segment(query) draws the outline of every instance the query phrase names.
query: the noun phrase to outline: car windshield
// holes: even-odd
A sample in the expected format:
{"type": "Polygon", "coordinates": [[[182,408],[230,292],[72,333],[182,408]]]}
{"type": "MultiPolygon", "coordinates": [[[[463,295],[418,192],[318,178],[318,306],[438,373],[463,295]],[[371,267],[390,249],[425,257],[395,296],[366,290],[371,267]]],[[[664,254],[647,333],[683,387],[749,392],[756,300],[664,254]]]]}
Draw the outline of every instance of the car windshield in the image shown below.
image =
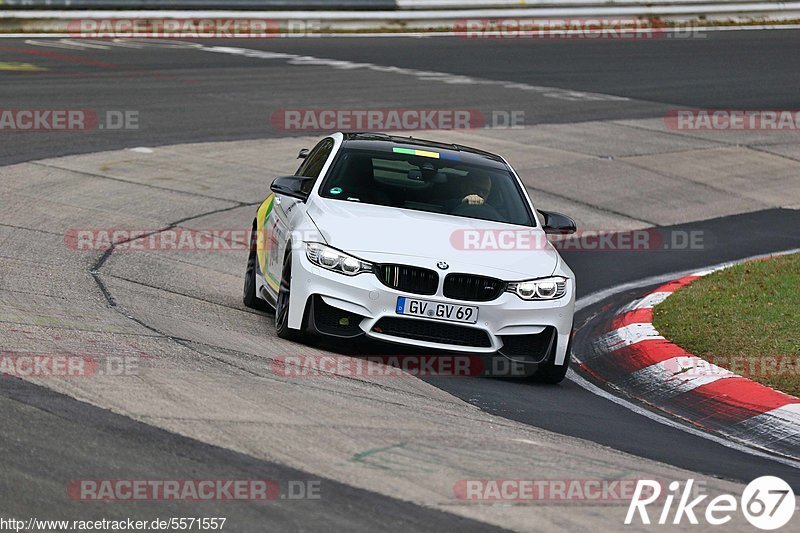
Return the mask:
{"type": "Polygon", "coordinates": [[[451,159],[442,154],[425,150],[395,147],[392,152],[373,150],[343,148],[339,153],[331,170],[320,186],[319,195],[325,198],[370,204],[392,206],[407,209],[535,227],[528,205],[514,176],[504,164],[487,161],[486,165],[464,162],[455,156],[451,159]]]}

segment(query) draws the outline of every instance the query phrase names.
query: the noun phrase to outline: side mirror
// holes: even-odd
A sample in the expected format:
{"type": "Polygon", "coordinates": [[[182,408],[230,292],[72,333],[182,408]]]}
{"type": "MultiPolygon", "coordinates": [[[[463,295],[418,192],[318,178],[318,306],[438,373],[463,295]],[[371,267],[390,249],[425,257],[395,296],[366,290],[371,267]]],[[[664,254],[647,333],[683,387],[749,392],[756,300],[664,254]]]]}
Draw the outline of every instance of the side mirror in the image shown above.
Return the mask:
{"type": "Polygon", "coordinates": [[[278,177],[273,182],[270,188],[274,193],[306,201],[314,184],[315,178],[294,175],[292,176],[278,177]]]}
{"type": "Polygon", "coordinates": [[[550,234],[567,235],[575,233],[577,230],[575,221],[570,217],[560,213],[538,210],[539,214],[543,217],[543,229],[546,234],[550,234]]]}
{"type": "Polygon", "coordinates": [[[304,159],[308,156],[309,152],[309,149],[305,148],[304,148],[300,150],[298,154],[297,159],[304,159]]]}

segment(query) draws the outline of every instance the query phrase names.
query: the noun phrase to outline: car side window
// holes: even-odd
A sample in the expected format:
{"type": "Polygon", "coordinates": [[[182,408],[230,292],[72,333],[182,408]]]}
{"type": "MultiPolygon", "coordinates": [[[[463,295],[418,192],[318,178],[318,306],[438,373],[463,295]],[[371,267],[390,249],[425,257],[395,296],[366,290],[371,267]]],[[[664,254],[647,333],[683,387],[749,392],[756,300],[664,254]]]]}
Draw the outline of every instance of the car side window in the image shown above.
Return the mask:
{"type": "Polygon", "coordinates": [[[310,193],[317,179],[334,146],[334,140],[327,138],[319,142],[310,152],[295,174],[315,179],[309,180],[301,186],[304,193],[310,193]]]}
{"type": "Polygon", "coordinates": [[[296,175],[315,178],[318,178],[321,170],[328,158],[333,148],[334,143],[332,139],[326,138],[319,142],[310,152],[298,169],[296,175]]]}

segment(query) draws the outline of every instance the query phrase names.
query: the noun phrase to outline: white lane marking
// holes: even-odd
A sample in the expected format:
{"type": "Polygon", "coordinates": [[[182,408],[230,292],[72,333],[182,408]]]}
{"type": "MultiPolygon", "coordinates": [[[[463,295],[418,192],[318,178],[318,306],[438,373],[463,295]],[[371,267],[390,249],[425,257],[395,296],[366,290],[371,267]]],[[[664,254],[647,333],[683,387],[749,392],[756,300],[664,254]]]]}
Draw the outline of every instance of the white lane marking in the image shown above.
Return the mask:
{"type": "Polygon", "coordinates": [[[731,265],[727,265],[723,266],[717,267],[701,270],[691,274],[692,276],[703,277],[707,275],[711,274],[717,271],[722,270],[726,268],[731,265]]]}
{"type": "MultiPolygon", "coordinates": [[[[568,369],[567,378],[586,390],[644,417],[661,424],[722,445],[740,452],[767,459],[795,468],[800,469],[800,461],[780,456],[771,455],[756,449],[704,431],[679,423],[601,389],[578,374],[572,369],[568,369]]],[[[576,312],[618,293],[681,278],[697,271],[693,270],[686,270],[646,278],[622,284],[589,294],[576,300],[576,312]]],[[[762,254],[741,259],[722,263],[709,267],[708,270],[721,268],[752,260],[781,256],[800,252],[800,247],[775,253],[762,254]]],[[[794,407],[787,407],[781,414],[788,411],[787,417],[790,421],[799,408],[794,407]]],[[[579,362],[579,358],[572,355],[574,359],[579,362]]]]}
{"type": "Polygon", "coordinates": [[[28,39],[23,42],[29,45],[47,47],[75,50],[96,49],[101,49],[106,50],[110,49],[111,43],[110,41],[100,41],[99,45],[97,41],[89,41],[68,39],[50,40],[42,41],[40,40],[28,39]]]}
{"type": "Polygon", "coordinates": [[[800,469],[800,461],[795,460],[785,457],[772,455],[750,447],[737,443],[725,438],[679,423],[634,404],[601,389],[576,373],[572,368],[567,372],[567,378],[588,391],[594,394],[658,423],[716,443],[740,452],[777,462],[793,468],[800,469]]]}
{"type": "Polygon", "coordinates": [[[779,417],[791,423],[800,431],[800,403],[795,403],[782,406],[764,414],[766,415],[779,417]]]}
{"type": "MultiPolygon", "coordinates": [[[[345,38],[417,38],[440,37],[463,37],[463,32],[439,31],[387,32],[338,32],[332,33],[324,32],[308,36],[292,34],[291,39],[345,38]]],[[[690,31],[701,32],[752,31],[787,30],[800,30],[800,24],[787,24],[783,25],[771,24],[761,24],[762,25],[730,26],[692,26],[690,31]]],[[[74,37],[73,33],[46,32],[48,33],[6,33],[0,34],[0,38],[63,38],[74,37]]],[[[661,32],[686,34],[687,30],[686,26],[677,28],[659,28],[655,31],[661,32]]],[[[12,18],[9,16],[4,17],[4,13],[0,10],[0,18],[12,18]]],[[[103,14],[96,18],[102,18],[107,15],[103,14]]],[[[492,35],[489,31],[483,34],[492,35]]],[[[497,37],[507,37],[501,34],[497,37]]],[[[251,12],[250,16],[257,16],[251,12]]],[[[196,18],[196,13],[191,16],[196,18]]]]}
{"type": "Polygon", "coordinates": [[[670,291],[661,291],[657,292],[654,292],[647,295],[638,303],[634,309],[648,309],[653,308],[657,305],[661,303],[668,297],[673,293],[670,291]]]}
{"type": "Polygon", "coordinates": [[[758,435],[760,440],[769,444],[780,444],[794,446],[800,445],[800,404],[795,403],[785,405],[743,421],[731,428],[731,436],[747,441],[752,440],[754,433],[758,435]]]}
{"type": "Polygon", "coordinates": [[[543,443],[542,443],[538,441],[534,441],[529,439],[519,438],[513,438],[515,439],[510,439],[513,441],[528,444],[539,446],[543,446],[543,443]]]}
{"type": "Polygon", "coordinates": [[[661,401],[690,391],[696,388],[716,381],[720,379],[739,376],[731,371],[724,369],[695,356],[679,356],[654,364],[631,373],[630,382],[648,384],[648,401],[661,401]]]}
{"type": "Polygon", "coordinates": [[[642,309],[651,309],[663,301],[672,294],[672,292],[662,291],[651,293],[641,298],[635,300],[620,309],[617,314],[622,314],[626,312],[642,309]]]}
{"type": "Polygon", "coordinates": [[[792,403],[777,408],[757,416],[753,420],[757,418],[769,418],[778,419],[788,425],[792,430],[791,434],[797,436],[800,432],[800,403],[792,403]]]}
{"type": "Polygon", "coordinates": [[[194,49],[203,48],[202,44],[188,41],[184,41],[167,38],[160,39],[158,38],[115,38],[109,43],[116,47],[147,48],[184,49],[194,49]]]}
{"type": "Polygon", "coordinates": [[[596,341],[607,347],[608,351],[614,351],[624,347],[633,345],[645,340],[653,340],[664,339],[651,323],[632,323],[606,333],[599,337],[596,341]]]}
{"type": "Polygon", "coordinates": [[[561,89],[515,82],[493,80],[443,72],[422,70],[332,59],[235,47],[215,46],[207,46],[197,49],[209,52],[236,55],[253,58],[272,60],[285,60],[289,65],[310,66],[324,66],[344,70],[357,70],[357,69],[417,77],[417,79],[455,85],[473,85],[496,86],[511,89],[538,93],[544,97],[570,101],[629,101],[629,98],[604,94],[561,89]]]}
{"type": "Polygon", "coordinates": [[[150,48],[181,49],[198,49],[204,47],[201,44],[184,41],[165,39],[152,39],[144,38],[140,39],[128,38],[119,38],[113,39],[95,40],[80,38],[61,38],[59,39],[49,39],[45,40],[25,39],[25,44],[36,46],[76,50],[98,49],[109,50],[113,48],[131,48],[135,49],[150,48]]]}

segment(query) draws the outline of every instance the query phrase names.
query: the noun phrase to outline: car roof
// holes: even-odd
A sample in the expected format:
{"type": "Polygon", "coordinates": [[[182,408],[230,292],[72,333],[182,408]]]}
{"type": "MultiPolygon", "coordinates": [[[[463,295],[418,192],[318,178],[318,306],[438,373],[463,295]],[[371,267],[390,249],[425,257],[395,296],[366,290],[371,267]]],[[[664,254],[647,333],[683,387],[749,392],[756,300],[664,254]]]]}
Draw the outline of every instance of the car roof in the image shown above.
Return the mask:
{"type": "Polygon", "coordinates": [[[440,153],[447,154],[449,158],[463,161],[469,163],[481,163],[485,164],[493,162],[495,167],[499,162],[505,168],[505,162],[501,156],[482,150],[453,143],[445,143],[408,136],[409,137],[398,136],[375,132],[349,132],[344,134],[343,146],[348,148],[363,149],[374,149],[382,151],[391,151],[396,145],[407,145],[432,149],[440,153]]]}

